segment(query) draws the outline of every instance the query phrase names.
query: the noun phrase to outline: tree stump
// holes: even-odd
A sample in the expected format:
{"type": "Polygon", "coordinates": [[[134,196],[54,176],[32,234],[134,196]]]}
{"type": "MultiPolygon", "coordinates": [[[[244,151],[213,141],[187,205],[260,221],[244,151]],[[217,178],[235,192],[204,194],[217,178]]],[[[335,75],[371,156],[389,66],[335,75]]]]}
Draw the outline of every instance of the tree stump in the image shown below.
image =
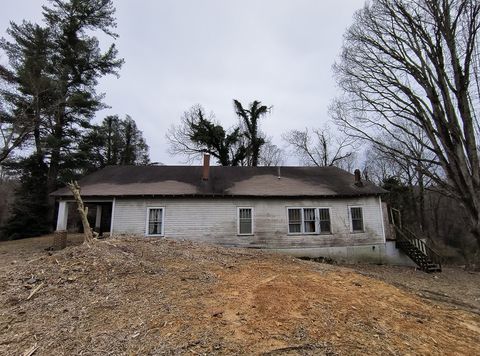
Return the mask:
{"type": "Polygon", "coordinates": [[[65,230],[59,230],[61,231],[56,231],[54,232],[54,236],[52,248],[54,250],[60,250],[65,248],[67,244],[67,231],[65,230]]]}

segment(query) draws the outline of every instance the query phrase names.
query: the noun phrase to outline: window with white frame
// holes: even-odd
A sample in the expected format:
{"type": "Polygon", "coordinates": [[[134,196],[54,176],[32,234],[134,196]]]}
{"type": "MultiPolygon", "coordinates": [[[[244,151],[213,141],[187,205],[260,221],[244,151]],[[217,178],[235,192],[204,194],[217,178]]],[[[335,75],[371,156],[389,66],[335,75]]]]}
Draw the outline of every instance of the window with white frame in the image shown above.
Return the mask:
{"type": "Polygon", "coordinates": [[[287,208],[288,222],[288,234],[327,234],[331,233],[330,210],[329,208],[287,208]]]}
{"type": "Polygon", "coordinates": [[[291,233],[302,233],[302,209],[300,208],[289,208],[288,211],[288,232],[291,233]]]}
{"type": "Polygon", "coordinates": [[[318,209],[319,213],[319,229],[320,233],[324,234],[328,234],[331,233],[330,211],[330,209],[328,208],[320,208],[318,209]]]}
{"type": "Polygon", "coordinates": [[[253,208],[249,207],[239,207],[238,210],[238,234],[241,235],[252,235],[253,233],[253,208]]]}
{"type": "Polygon", "coordinates": [[[363,232],[364,230],[363,211],[362,207],[350,207],[350,212],[351,222],[352,232],[363,232]]]}
{"type": "Polygon", "coordinates": [[[288,222],[288,233],[291,234],[331,234],[330,209],[328,208],[305,208],[287,208],[288,222]]]}
{"type": "Polygon", "coordinates": [[[316,226],[316,209],[312,208],[303,208],[303,228],[304,226],[303,232],[306,233],[314,233],[317,231],[316,226]]]}
{"type": "Polygon", "coordinates": [[[164,216],[164,208],[158,207],[148,207],[147,210],[147,236],[163,236],[164,232],[164,222],[163,224],[164,216]]]}

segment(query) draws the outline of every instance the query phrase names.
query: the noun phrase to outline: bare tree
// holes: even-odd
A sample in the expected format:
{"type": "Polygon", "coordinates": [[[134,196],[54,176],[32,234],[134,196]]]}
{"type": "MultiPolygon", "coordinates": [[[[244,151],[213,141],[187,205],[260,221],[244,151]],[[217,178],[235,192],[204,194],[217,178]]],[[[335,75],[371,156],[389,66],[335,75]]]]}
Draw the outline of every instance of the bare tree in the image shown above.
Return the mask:
{"type": "Polygon", "coordinates": [[[358,138],[372,142],[386,152],[412,160],[417,160],[417,169],[432,180],[442,191],[462,203],[470,219],[472,233],[480,246],[480,165],[478,147],[478,101],[472,97],[477,93],[473,74],[480,69],[474,57],[478,47],[477,35],[480,27],[480,0],[376,0],[355,14],[354,23],[346,33],[341,59],[334,67],[339,84],[345,93],[332,104],[332,115],[351,137],[358,138]],[[417,158],[402,137],[408,137],[432,154],[417,158]],[[418,139],[417,131],[422,132],[426,139],[418,139]],[[398,135],[398,130],[402,131],[404,135],[398,135]]]}
{"type": "Polygon", "coordinates": [[[352,170],[350,166],[354,164],[355,158],[355,154],[352,147],[353,141],[350,137],[346,136],[333,135],[327,124],[322,128],[309,131],[307,127],[304,131],[296,130],[289,131],[282,136],[283,140],[287,142],[292,149],[292,153],[298,157],[302,164],[316,166],[338,166],[345,169],[352,170]]]}
{"type": "MultiPolygon", "coordinates": [[[[403,142],[402,146],[397,142],[387,143],[388,136],[381,136],[376,138],[376,140],[383,143],[382,145],[376,144],[370,144],[368,150],[364,170],[366,174],[380,184],[393,177],[404,184],[408,189],[411,201],[414,202],[415,217],[417,217],[417,224],[423,232],[428,230],[428,222],[425,216],[425,203],[426,189],[431,189],[435,188],[431,179],[423,173],[419,166],[424,162],[435,157],[430,151],[425,149],[425,144],[419,144],[418,141],[423,142],[426,138],[423,132],[412,126],[411,131],[416,133],[416,139],[414,140],[409,136],[405,135],[402,130],[394,129],[397,133],[397,138],[403,142]],[[403,152],[408,149],[408,153],[400,155],[391,150],[387,150],[383,147],[390,145],[395,147],[396,151],[403,152]]],[[[439,167],[432,164],[423,163],[424,167],[428,168],[432,172],[439,167]]]]}
{"type": "Polygon", "coordinates": [[[260,151],[259,161],[259,165],[264,166],[278,166],[284,164],[284,151],[276,145],[272,143],[269,138],[261,148],[260,151]]]}

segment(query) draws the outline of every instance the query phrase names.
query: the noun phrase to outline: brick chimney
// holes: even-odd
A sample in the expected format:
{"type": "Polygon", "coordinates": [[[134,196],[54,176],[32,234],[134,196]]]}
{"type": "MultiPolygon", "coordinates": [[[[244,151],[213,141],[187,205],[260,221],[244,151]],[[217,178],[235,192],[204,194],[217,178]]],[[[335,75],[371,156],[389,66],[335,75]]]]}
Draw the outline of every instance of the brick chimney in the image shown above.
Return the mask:
{"type": "Polygon", "coordinates": [[[359,187],[362,187],[363,185],[362,181],[361,180],[361,173],[359,169],[355,169],[354,174],[355,178],[355,182],[354,184],[359,187]]]}
{"type": "Polygon", "coordinates": [[[204,154],[203,159],[203,167],[202,176],[202,180],[206,181],[209,179],[210,171],[210,155],[208,154],[204,154]]]}

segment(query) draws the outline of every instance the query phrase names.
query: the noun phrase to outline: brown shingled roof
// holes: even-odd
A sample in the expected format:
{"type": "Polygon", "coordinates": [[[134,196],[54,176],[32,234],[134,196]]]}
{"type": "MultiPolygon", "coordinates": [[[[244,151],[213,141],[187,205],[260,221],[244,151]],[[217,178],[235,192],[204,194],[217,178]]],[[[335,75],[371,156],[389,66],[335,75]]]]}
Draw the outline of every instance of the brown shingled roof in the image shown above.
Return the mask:
{"type": "MultiPolygon", "coordinates": [[[[354,175],[335,167],[233,167],[211,166],[210,171],[210,178],[206,181],[202,181],[202,166],[110,166],[84,177],[80,182],[82,196],[86,197],[125,196],[206,196],[283,197],[323,197],[373,195],[386,193],[386,191],[372,183],[364,181],[362,188],[354,185],[354,175]],[[280,170],[280,178],[277,177],[280,170]]],[[[72,196],[67,188],[62,188],[52,193],[53,196],[72,196]]]]}

